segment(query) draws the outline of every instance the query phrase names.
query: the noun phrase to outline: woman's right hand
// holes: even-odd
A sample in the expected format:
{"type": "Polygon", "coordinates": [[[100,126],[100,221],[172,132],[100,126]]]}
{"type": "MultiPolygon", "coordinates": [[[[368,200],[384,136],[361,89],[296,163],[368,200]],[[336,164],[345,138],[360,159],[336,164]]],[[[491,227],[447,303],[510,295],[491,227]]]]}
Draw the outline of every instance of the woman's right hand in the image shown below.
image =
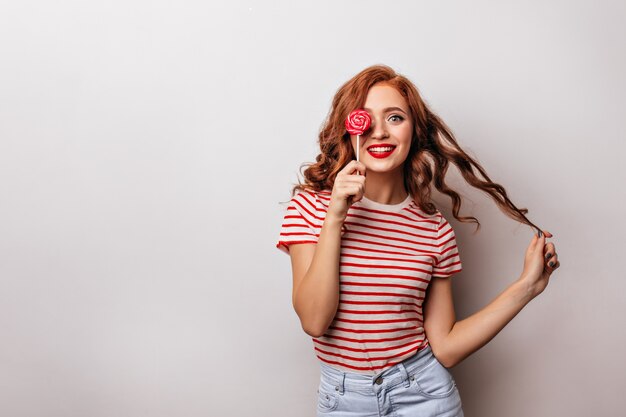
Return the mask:
{"type": "Polygon", "coordinates": [[[348,210],[353,203],[360,201],[364,194],[365,186],[365,175],[366,169],[364,164],[360,161],[352,160],[338,173],[335,179],[331,195],[331,198],[327,214],[343,221],[346,219],[348,210]],[[361,175],[356,174],[357,170],[361,175]]]}

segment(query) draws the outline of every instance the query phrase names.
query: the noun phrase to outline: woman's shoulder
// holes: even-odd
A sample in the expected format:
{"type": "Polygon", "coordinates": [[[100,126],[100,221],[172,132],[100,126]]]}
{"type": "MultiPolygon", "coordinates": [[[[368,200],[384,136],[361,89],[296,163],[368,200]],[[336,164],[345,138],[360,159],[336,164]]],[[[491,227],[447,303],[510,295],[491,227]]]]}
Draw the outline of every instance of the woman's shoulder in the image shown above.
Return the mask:
{"type": "Polygon", "coordinates": [[[331,190],[316,190],[312,188],[304,188],[297,191],[293,198],[293,200],[299,201],[303,203],[307,203],[310,207],[314,208],[318,211],[326,211],[330,202],[331,190]]]}
{"type": "Polygon", "coordinates": [[[435,232],[439,230],[442,224],[445,224],[446,220],[440,210],[435,203],[431,201],[432,206],[428,207],[428,211],[424,208],[420,207],[417,200],[413,200],[413,203],[411,212],[413,212],[422,226],[427,228],[435,232]],[[433,213],[429,213],[430,210],[433,213]]]}
{"type": "MultiPolygon", "coordinates": [[[[453,229],[452,224],[448,220],[446,216],[439,208],[435,206],[435,211],[431,218],[436,230],[437,230],[441,233],[446,233],[449,229],[453,229]]],[[[450,217],[454,217],[454,216],[450,214],[450,217]]]]}
{"type": "Polygon", "coordinates": [[[308,195],[312,195],[317,196],[319,195],[326,196],[330,197],[332,191],[327,189],[317,190],[319,189],[311,188],[310,186],[307,186],[300,188],[296,191],[297,195],[302,193],[308,195]]]}

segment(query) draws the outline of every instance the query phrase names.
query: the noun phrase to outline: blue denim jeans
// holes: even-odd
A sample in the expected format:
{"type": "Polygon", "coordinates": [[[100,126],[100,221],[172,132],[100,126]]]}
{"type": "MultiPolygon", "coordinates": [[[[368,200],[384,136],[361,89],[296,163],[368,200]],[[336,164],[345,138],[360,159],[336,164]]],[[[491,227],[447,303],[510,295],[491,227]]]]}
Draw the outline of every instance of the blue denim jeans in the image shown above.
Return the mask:
{"type": "Polygon", "coordinates": [[[408,359],[372,376],[342,371],[321,362],[321,374],[318,393],[317,416],[349,417],[419,417],[443,416],[448,417],[463,417],[462,403],[456,384],[451,374],[433,355],[429,345],[408,359]]]}

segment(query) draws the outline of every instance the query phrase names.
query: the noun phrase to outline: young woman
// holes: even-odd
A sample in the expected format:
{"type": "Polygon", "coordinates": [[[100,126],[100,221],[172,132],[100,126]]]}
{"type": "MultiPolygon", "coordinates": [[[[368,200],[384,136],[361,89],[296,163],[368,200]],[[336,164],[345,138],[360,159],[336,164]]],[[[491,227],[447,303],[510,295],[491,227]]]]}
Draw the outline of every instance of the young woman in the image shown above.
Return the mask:
{"type": "Polygon", "coordinates": [[[527,209],[518,209],[509,199],[503,187],[491,181],[481,166],[460,148],[450,130],[423,102],[416,88],[410,81],[387,66],[377,65],[365,69],[342,86],[335,95],[329,115],[319,135],[320,155],[304,172],[305,183],[294,186],[276,247],[290,255],[293,275],[293,305],[305,332],[311,336],[321,368],[317,410],[318,416],[463,416],[461,400],[456,384],[448,370],[485,345],[526,305],[546,288],[551,274],[560,265],[554,244],[544,240],[552,234],[539,228],[526,218],[527,209]],[[431,201],[431,184],[453,200],[453,216],[462,222],[472,220],[480,227],[477,218],[458,216],[461,200],[458,194],[447,186],[444,179],[449,163],[455,164],[467,182],[491,196],[505,214],[538,230],[526,250],[523,270],[518,278],[487,306],[464,320],[456,322],[450,277],[462,269],[453,229],[431,201]],[[359,138],[346,132],[345,119],[356,109],[365,110],[371,119],[371,127],[359,138]]]}

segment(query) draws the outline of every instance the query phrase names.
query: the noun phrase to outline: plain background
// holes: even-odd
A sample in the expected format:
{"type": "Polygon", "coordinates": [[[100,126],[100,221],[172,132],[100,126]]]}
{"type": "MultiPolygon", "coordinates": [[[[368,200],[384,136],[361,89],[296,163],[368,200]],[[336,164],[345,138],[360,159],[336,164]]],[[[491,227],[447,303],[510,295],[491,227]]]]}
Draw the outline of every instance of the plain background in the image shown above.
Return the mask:
{"type": "MultiPolygon", "coordinates": [[[[621,260],[626,229],[624,180],[626,65],[626,7],[624,1],[315,1],[111,1],[103,2],[27,0],[0,5],[0,415],[13,417],[208,416],[313,416],[319,371],[310,339],[301,329],[291,305],[290,259],[275,248],[282,218],[301,164],[315,160],[317,134],[337,87],[368,65],[386,63],[414,81],[427,103],[447,122],[464,148],[480,162],[494,181],[503,185],[516,205],[529,209],[528,218],[553,233],[561,264],[545,292],[527,306],[494,340],[453,369],[468,417],[614,416],[625,410],[625,278],[621,260]]],[[[466,199],[460,214],[477,216],[483,227],[457,222],[450,213],[451,201],[436,194],[436,202],[456,230],[464,271],[453,278],[458,320],[478,311],[519,276],[532,230],[503,215],[489,198],[470,187],[451,168],[449,181],[466,199]]]]}

